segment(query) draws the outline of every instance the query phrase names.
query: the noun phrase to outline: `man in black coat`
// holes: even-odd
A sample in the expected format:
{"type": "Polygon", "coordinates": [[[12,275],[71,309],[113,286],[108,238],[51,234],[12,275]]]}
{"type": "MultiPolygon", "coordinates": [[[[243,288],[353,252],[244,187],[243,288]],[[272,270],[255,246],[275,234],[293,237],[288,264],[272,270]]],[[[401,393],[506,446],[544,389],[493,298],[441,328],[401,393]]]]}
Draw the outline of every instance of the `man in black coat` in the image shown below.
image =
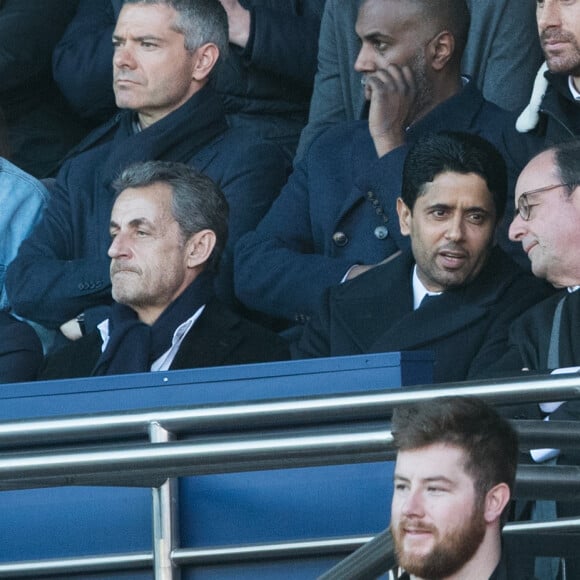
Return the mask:
{"type": "MultiPolygon", "coordinates": [[[[522,172],[516,186],[516,214],[509,230],[510,238],[514,241],[520,242],[530,261],[533,273],[538,277],[546,280],[559,290],[557,294],[527,312],[513,324],[510,339],[510,349],[492,370],[511,372],[525,368],[531,371],[545,371],[565,367],[577,367],[580,363],[580,197],[578,190],[580,183],[580,140],[554,146],[532,159],[522,172]]],[[[571,402],[564,406],[578,406],[571,402]]]]}
{"type": "Polygon", "coordinates": [[[494,236],[504,208],[506,193],[506,166],[495,148],[480,137],[457,133],[443,133],[422,138],[412,147],[404,164],[402,194],[397,203],[401,232],[410,237],[412,253],[403,253],[348,282],[329,291],[323,309],[308,325],[295,349],[296,357],[329,356],[400,350],[432,350],[435,355],[434,377],[437,382],[463,380],[496,360],[506,349],[509,324],[524,310],[548,295],[548,288],[521,269],[494,244],[494,236]]]}
{"type": "Polygon", "coordinates": [[[107,256],[109,218],[114,199],[112,183],[129,164],[148,160],[162,160],[186,163],[207,175],[220,185],[228,201],[231,213],[228,243],[216,283],[220,298],[233,301],[232,253],[235,240],[255,226],[267,210],[286,178],[287,162],[278,147],[244,131],[228,128],[222,102],[210,86],[210,79],[222,54],[227,51],[227,15],[218,0],[187,0],[146,3],[135,0],[125,0],[114,31],[113,84],[118,108],[125,109],[86,138],[59,170],[46,211],[30,237],[24,241],[8,272],[6,285],[11,305],[19,315],[52,329],[60,329],[68,339],[79,338],[80,332],[76,319],[80,316],[89,331],[104,318],[112,301],[107,256]]]}
{"type": "Polygon", "coordinates": [[[539,69],[534,85],[529,104],[518,118],[517,127],[521,132],[530,131],[543,138],[547,146],[580,137],[580,5],[576,2],[564,2],[553,0],[538,1],[536,5],[536,14],[539,37],[546,63],[539,69]]]}
{"type": "MultiPolygon", "coordinates": [[[[220,0],[228,15],[230,49],[228,57],[216,71],[214,85],[217,93],[223,98],[229,125],[256,131],[266,140],[271,140],[282,146],[291,159],[302,127],[306,122],[316,65],[319,27],[325,0],[220,0]]],[[[79,115],[94,121],[106,119],[116,111],[116,105],[112,87],[113,74],[111,37],[124,0],[80,0],[77,13],[53,52],[53,75],[62,92],[79,115]]]]}
{"type": "Polygon", "coordinates": [[[100,324],[97,330],[48,357],[42,378],[59,378],[176,369],[279,360],[289,357],[285,342],[276,335],[235,315],[214,297],[213,276],[226,242],[228,207],[222,192],[211,180],[182,164],[156,161],[133,165],[124,171],[114,187],[119,193],[112,210],[110,228],[111,243],[109,249],[112,295],[115,300],[110,317],[100,324]]]}
{"type": "MultiPolygon", "coordinates": [[[[517,182],[515,195],[517,212],[509,229],[510,239],[520,242],[530,261],[533,273],[538,277],[546,280],[559,290],[556,294],[533,307],[514,322],[510,330],[509,347],[502,358],[485,370],[481,376],[544,373],[557,369],[561,372],[580,372],[580,140],[558,144],[534,157],[524,169],[517,182]]],[[[528,406],[526,410],[528,418],[548,418],[552,420],[580,420],[580,403],[577,399],[563,403],[559,402],[528,406]]],[[[578,456],[561,454],[558,450],[541,450],[532,454],[536,462],[557,458],[557,462],[578,464],[578,456]]],[[[557,510],[558,516],[577,516],[580,512],[580,503],[558,503],[557,510]]],[[[569,578],[580,578],[580,558],[566,560],[566,570],[569,578]]]]}

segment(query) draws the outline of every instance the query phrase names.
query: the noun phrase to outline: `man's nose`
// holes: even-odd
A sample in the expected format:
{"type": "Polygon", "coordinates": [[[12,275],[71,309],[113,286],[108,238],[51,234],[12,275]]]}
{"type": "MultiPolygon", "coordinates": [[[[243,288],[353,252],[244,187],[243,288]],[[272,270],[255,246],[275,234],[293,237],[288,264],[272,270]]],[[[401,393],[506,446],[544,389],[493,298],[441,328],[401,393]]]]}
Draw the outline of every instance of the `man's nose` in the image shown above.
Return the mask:
{"type": "Polygon", "coordinates": [[[412,516],[421,517],[424,515],[424,504],[422,495],[421,490],[409,490],[406,496],[402,506],[402,511],[404,515],[408,517],[412,516]]]}
{"type": "Polygon", "coordinates": [[[538,28],[540,32],[551,27],[561,27],[561,17],[559,4],[559,0],[547,0],[542,4],[538,3],[536,9],[536,13],[538,28]]]}
{"type": "Polygon", "coordinates": [[[108,252],[108,256],[113,259],[125,256],[129,254],[128,246],[126,242],[126,238],[123,234],[119,233],[114,236],[109,247],[108,252]]]}
{"type": "Polygon", "coordinates": [[[134,68],[135,64],[134,56],[131,48],[126,45],[120,45],[115,47],[113,59],[113,63],[115,67],[120,68],[134,68]]]}
{"type": "Polygon", "coordinates": [[[370,47],[363,43],[360,49],[356,60],[354,65],[355,71],[363,73],[368,72],[372,72],[374,69],[374,60],[371,53],[370,47]]]}
{"type": "Polygon", "coordinates": [[[527,230],[526,223],[520,215],[517,211],[510,225],[508,232],[508,236],[510,240],[516,242],[520,242],[524,236],[527,230]]]}
{"type": "Polygon", "coordinates": [[[463,220],[461,216],[456,216],[449,220],[447,225],[446,238],[453,241],[458,241],[464,238],[464,229],[465,225],[463,220]]]}

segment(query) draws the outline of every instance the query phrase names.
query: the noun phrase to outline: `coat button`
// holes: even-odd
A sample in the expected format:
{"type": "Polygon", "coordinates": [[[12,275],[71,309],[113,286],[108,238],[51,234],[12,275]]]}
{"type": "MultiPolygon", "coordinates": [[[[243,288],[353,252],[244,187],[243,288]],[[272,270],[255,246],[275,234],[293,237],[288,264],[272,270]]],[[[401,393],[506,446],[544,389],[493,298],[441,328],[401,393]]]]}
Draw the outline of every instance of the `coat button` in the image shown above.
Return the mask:
{"type": "Polygon", "coordinates": [[[374,231],[374,234],[377,239],[382,240],[387,238],[389,233],[388,229],[385,225],[381,225],[381,226],[376,227],[374,231]]]}
{"type": "Polygon", "coordinates": [[[338,231],[333,234],[332,238],[335,245],[339,247],[343,247],[347,245],[349,241],[348,237],[347,236],[344,232],[338,231]]]}

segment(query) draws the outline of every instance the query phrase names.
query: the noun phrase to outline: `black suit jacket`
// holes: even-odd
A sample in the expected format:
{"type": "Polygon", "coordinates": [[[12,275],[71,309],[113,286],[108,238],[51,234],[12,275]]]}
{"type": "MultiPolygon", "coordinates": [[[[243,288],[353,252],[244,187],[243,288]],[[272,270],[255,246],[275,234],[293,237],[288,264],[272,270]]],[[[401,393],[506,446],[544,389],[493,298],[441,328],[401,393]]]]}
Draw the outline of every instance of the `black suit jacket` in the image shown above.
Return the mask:
{"type": "Polygon", "coordinates": [[[5,311],[0,311],[0,383],[8,383],[35,380],[43,361],[42,345],[33,328],[28,324],[13,317],[5,311]]]}
{"type": "Polygon", "coordinates": [[[296,358],[323,356],[332,356],[406,350],[432,350],[435,355],[434,379],[438,382],[464,380],[499,358],[507,348],[508,330],[510,323],[525,310],[551,293],[549,286],[520,269],[500,248],[495,248],[481,272],[471,283],[459,288],[448,290],[417,310],[413,310],[412,272],[414,261],[412,254],[406,253],[397,258],[329,291],[323,309],[307,326],[293,353],[296,358]]]}
{"type": "MultiPolygon", "coordinates": [[[[580,366],[580,289],[570,294],[565,289],[538,304],[526,312],[513,323],[509,336],[509,347],[501,358],[486,370],[485,376],[512,375],[523,375],[521,368],[527,368],[532,373],[545,373],[551,370],[547,361],[553,321],[556,308],[561,299],[565,296],[559,334],[559,368],[580,366]]],[[[572,400],[563,405],[556,411],[550,415],[551,419],[580,420],[580,402],[572,400]]]]}
{"type": "MultiPolygon", "coordinates": [[[[215,299],[207,304],[203,312],[184,339],[170,367],[171,370],[286,360],[290,356],[286,342],[276,334],[242,318],[215,299]]],[[[45,379],[57,379],[89,376],[101,353],[102,340],[99,332],[95,331],[85,337],[68,345],[48,357],[40,378],[45,379]]]]}

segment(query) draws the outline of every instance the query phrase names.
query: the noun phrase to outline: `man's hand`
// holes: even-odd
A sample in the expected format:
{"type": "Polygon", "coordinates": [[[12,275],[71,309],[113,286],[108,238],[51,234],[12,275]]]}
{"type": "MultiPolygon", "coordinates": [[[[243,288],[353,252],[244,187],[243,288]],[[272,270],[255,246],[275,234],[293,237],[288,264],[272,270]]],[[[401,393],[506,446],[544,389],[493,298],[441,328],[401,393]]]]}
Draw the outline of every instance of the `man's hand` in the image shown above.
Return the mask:
{"type": "Polygon", "coordinates": [[[402,250],[398,250],[380,262],[376,264],[366,265],[356,265],[351,268],[346,276],[345,281],[350,280],[376,267],[377,266],[385,264],[396,258],[402,254],[402,250]]]}
{"type": "Polygon", "coordinates": [[[366,76],[366,83],[367,89],[370,93],[369,128],[379,158],[405,143],[405,129],[409,122],[409,114],[414,106],[417,93],[414,75],[410,68],[406,65],[401,67],[395,64],[389,64],[386,69],[380,70],[366,76]]]}
{"type": "Polygon", "coordinates": [[[82,338],[82,332],[79,323],[76,318],[74,318],[60,325],[60,330],[64,336],[68,339],[73,341],[82,338]]]}
{"type": "Polygon", "coordinates": [[[244,49],[247,44],[250,32],[250,12],[241,5],[238,0],[219,0],[227,13],[229,30],[229,42],[244,49]]]}

